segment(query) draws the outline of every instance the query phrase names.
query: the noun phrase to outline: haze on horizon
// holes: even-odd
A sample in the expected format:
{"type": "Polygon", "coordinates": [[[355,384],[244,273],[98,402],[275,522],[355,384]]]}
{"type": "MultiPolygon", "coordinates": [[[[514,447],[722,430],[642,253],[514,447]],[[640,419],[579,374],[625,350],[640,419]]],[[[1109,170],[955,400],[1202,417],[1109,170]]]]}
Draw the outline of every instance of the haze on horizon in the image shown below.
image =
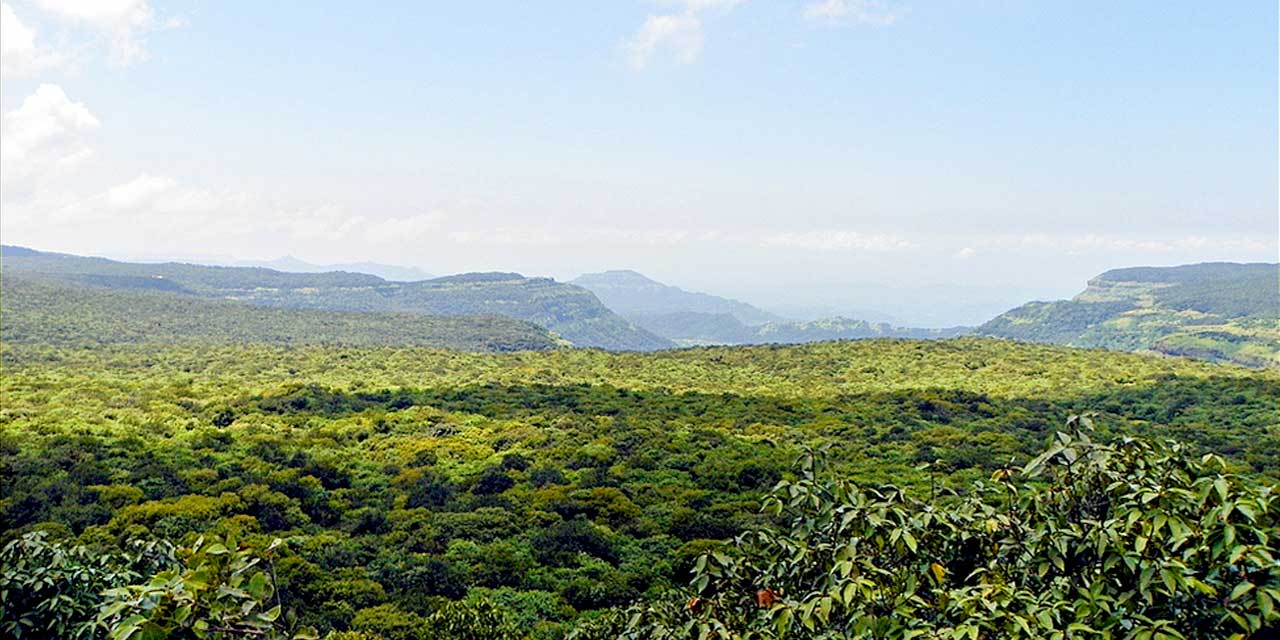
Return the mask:
{"type": "Polygon", "coordinates": [[[585,272],[628,267],[671,284],[772,305],[856,304],[898,287],[910,298],[928,285],[954,288],[953,302],[1001,288],[1010,302],[1072,295],[1088,277],[1112,267],[1278,259],[1276,6],[1274,2],[1132,4],[1080,3],[687,0],[549,5],[450,3],[305,4],[58,0],[4,0],[2,10],[0,231],[6,244],[126,259],[267,260],[289,254],[314,263],[377,262],[420,267],[433,273],[506,270],[567,280],[585,272]]]}

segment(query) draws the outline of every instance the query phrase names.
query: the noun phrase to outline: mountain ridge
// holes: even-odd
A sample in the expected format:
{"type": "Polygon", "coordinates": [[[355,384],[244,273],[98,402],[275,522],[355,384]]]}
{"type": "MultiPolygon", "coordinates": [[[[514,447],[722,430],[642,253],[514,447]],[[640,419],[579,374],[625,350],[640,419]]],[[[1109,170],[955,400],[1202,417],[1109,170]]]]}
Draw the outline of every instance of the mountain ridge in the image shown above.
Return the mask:
{"type": "Polygon", "coordinates": [[[172,292],[199,297],[230,299],[259,306],[347,312],[378,312],[449,316],[499,315],[527,321],[552,331],[577,346],[619,350],[653,350],[673,347],[674,343],[635,326],[605,306],[589,290],[548,278],[527,278],[519,274],[468,274],[415,282],[392,282],[373,275],[346,272],[290,273],[259,267],[208,266],[185,263],[134,263],[0,246],[4,271],[33,272],[113,289],[182,288],[172,292]]]}

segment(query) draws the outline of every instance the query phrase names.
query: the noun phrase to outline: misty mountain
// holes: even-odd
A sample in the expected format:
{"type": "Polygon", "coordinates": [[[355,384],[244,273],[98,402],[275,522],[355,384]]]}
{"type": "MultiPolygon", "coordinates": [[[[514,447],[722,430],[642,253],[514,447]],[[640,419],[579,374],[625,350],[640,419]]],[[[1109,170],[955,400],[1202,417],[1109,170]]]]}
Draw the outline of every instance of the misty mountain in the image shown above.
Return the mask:
{"type": "Polygon", "coordinates": [[[729,314],[745,325],[758,325],[783,319],[778,316],[744,302],[704,293],[686,291],[680,288],[655,281],[637,272],[629,270],[612,270],[599,273],[584,274],[569,282],[590,290],[607,306],[626,318],[690,312],[709,314],[729,314]]]}
{"type": "Polygon", "coordinates": [[[1252,366],[1280,366],[1280,265],[1265,263],[1206,263],[1173,267],[1141,267],[1110,270],[1090,280],[1085,290],[1070,300],[1028,302],[997,317],[977,328],[980,334],[1020,340],[1135,351],[1149,351],[1252,366]]]}
{"type": "Polygon", "coordinates": [[[347,312],[401,313],[449,316],[496,315],[518,319],[547,328],[577,346],[622,350],[648,350],[672,347],[673,343],[638,327],[611,311],[586,289],[547,278],[529,278],[515,273],[467,274],[416,282],[391,282],[377,276],[350,272],[290,273],[259,267],[222,267],[176,263],[145,264],[43,252],[8,246],[1,248],[4,272],[41,273],[69,282],[117,290],[150,291],[205,298],[227,299],[260,306],[347,312]]]}
{"type": "Polygon", "coordinates": [[[872,313],[873,317],[854,319],[837,315],[803,321],[789,320],[741,301],[703,293],[691,292],[653,280],[635,271],[613,270],[600,273],[585,274],[571,281],[592,291],[607,305],[640,327],[683,346],[725,344],[800,343],[829,340],[860,339],[876,337],[937,338],[964,334],[966,328],[922,329],[898,327],[882,320],[885,315],[872,313]]]}

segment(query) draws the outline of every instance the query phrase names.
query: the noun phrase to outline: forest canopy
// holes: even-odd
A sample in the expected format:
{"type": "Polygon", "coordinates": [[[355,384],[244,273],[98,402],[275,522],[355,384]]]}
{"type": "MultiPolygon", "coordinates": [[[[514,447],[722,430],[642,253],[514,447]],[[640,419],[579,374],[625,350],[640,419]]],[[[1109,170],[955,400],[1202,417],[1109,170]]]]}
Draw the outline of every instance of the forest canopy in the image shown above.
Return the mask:
{"type": "MultiPolygon", "coordinates": [[[[647,354],[574,350],[488,354],[413,348],[308,346],[119,345],[85,349],[5,344],[0,448],[6,481],[2,505],[6,539],[42,531],[43,541],[108,559],[103,575],[145,576],[159,568],[136,561],[138,543],[172,543],[165,584],[178,585],[191,574],[224,571],[232,559],[206,552],[211,540],[260,564],[269,558],[275,586],[254,588],[287,606],[251,606],[251,612],[277,618],[252,624],[389,638],[423,638],[421,629],[488,615],[532,638],[555,638],[635,602],[661,602],[696,576],[704,553],[730,550],[725,541],[782,522],[759,506],[779,483],[804,480],[791,465],[807,446],[831,445],[826,464],[840,479],[870,488],[890,484],[918,500],[938,491],[969,492],[975,483],[1034,459],[1073,413],[1093,412],[1102,443],[1133,436],[1184,441],[1189,451],[1219,453],[1228,473],[1272,485],[1280,471],[1280,377],[1270,372],[1116,353],[977,339],[938,341],[881,340],[782,347],[702,348],[647,354]]],[[[172,592],[120,593],[137,607],[152,599],[177,604],[172,592]]]]}

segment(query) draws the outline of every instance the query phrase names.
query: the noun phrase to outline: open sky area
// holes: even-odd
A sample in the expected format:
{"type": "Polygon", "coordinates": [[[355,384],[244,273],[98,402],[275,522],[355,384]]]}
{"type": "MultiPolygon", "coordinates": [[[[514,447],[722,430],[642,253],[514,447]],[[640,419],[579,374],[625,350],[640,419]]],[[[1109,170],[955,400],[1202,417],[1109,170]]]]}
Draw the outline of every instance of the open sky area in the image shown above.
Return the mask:
{"type": "Polygon", "coordinates": [[[1274,1],[1051,2],[948,0],[704,0],[588,2],[213,2],[142,0],[5,0],[3,7],[1,230],[6,244],[119,258],[268,259],[290,254],[312,262],[372,261],[418,266],[436,274],[499,270],[567,279],[584,272],[627,267],[673,284],[775,305],[860,305],[942,289],[958,301],[999,289],[1010,303],[1070,295],[1105,268],[1211,261],[1277,260],[1277,7],[1274,1]]]}

